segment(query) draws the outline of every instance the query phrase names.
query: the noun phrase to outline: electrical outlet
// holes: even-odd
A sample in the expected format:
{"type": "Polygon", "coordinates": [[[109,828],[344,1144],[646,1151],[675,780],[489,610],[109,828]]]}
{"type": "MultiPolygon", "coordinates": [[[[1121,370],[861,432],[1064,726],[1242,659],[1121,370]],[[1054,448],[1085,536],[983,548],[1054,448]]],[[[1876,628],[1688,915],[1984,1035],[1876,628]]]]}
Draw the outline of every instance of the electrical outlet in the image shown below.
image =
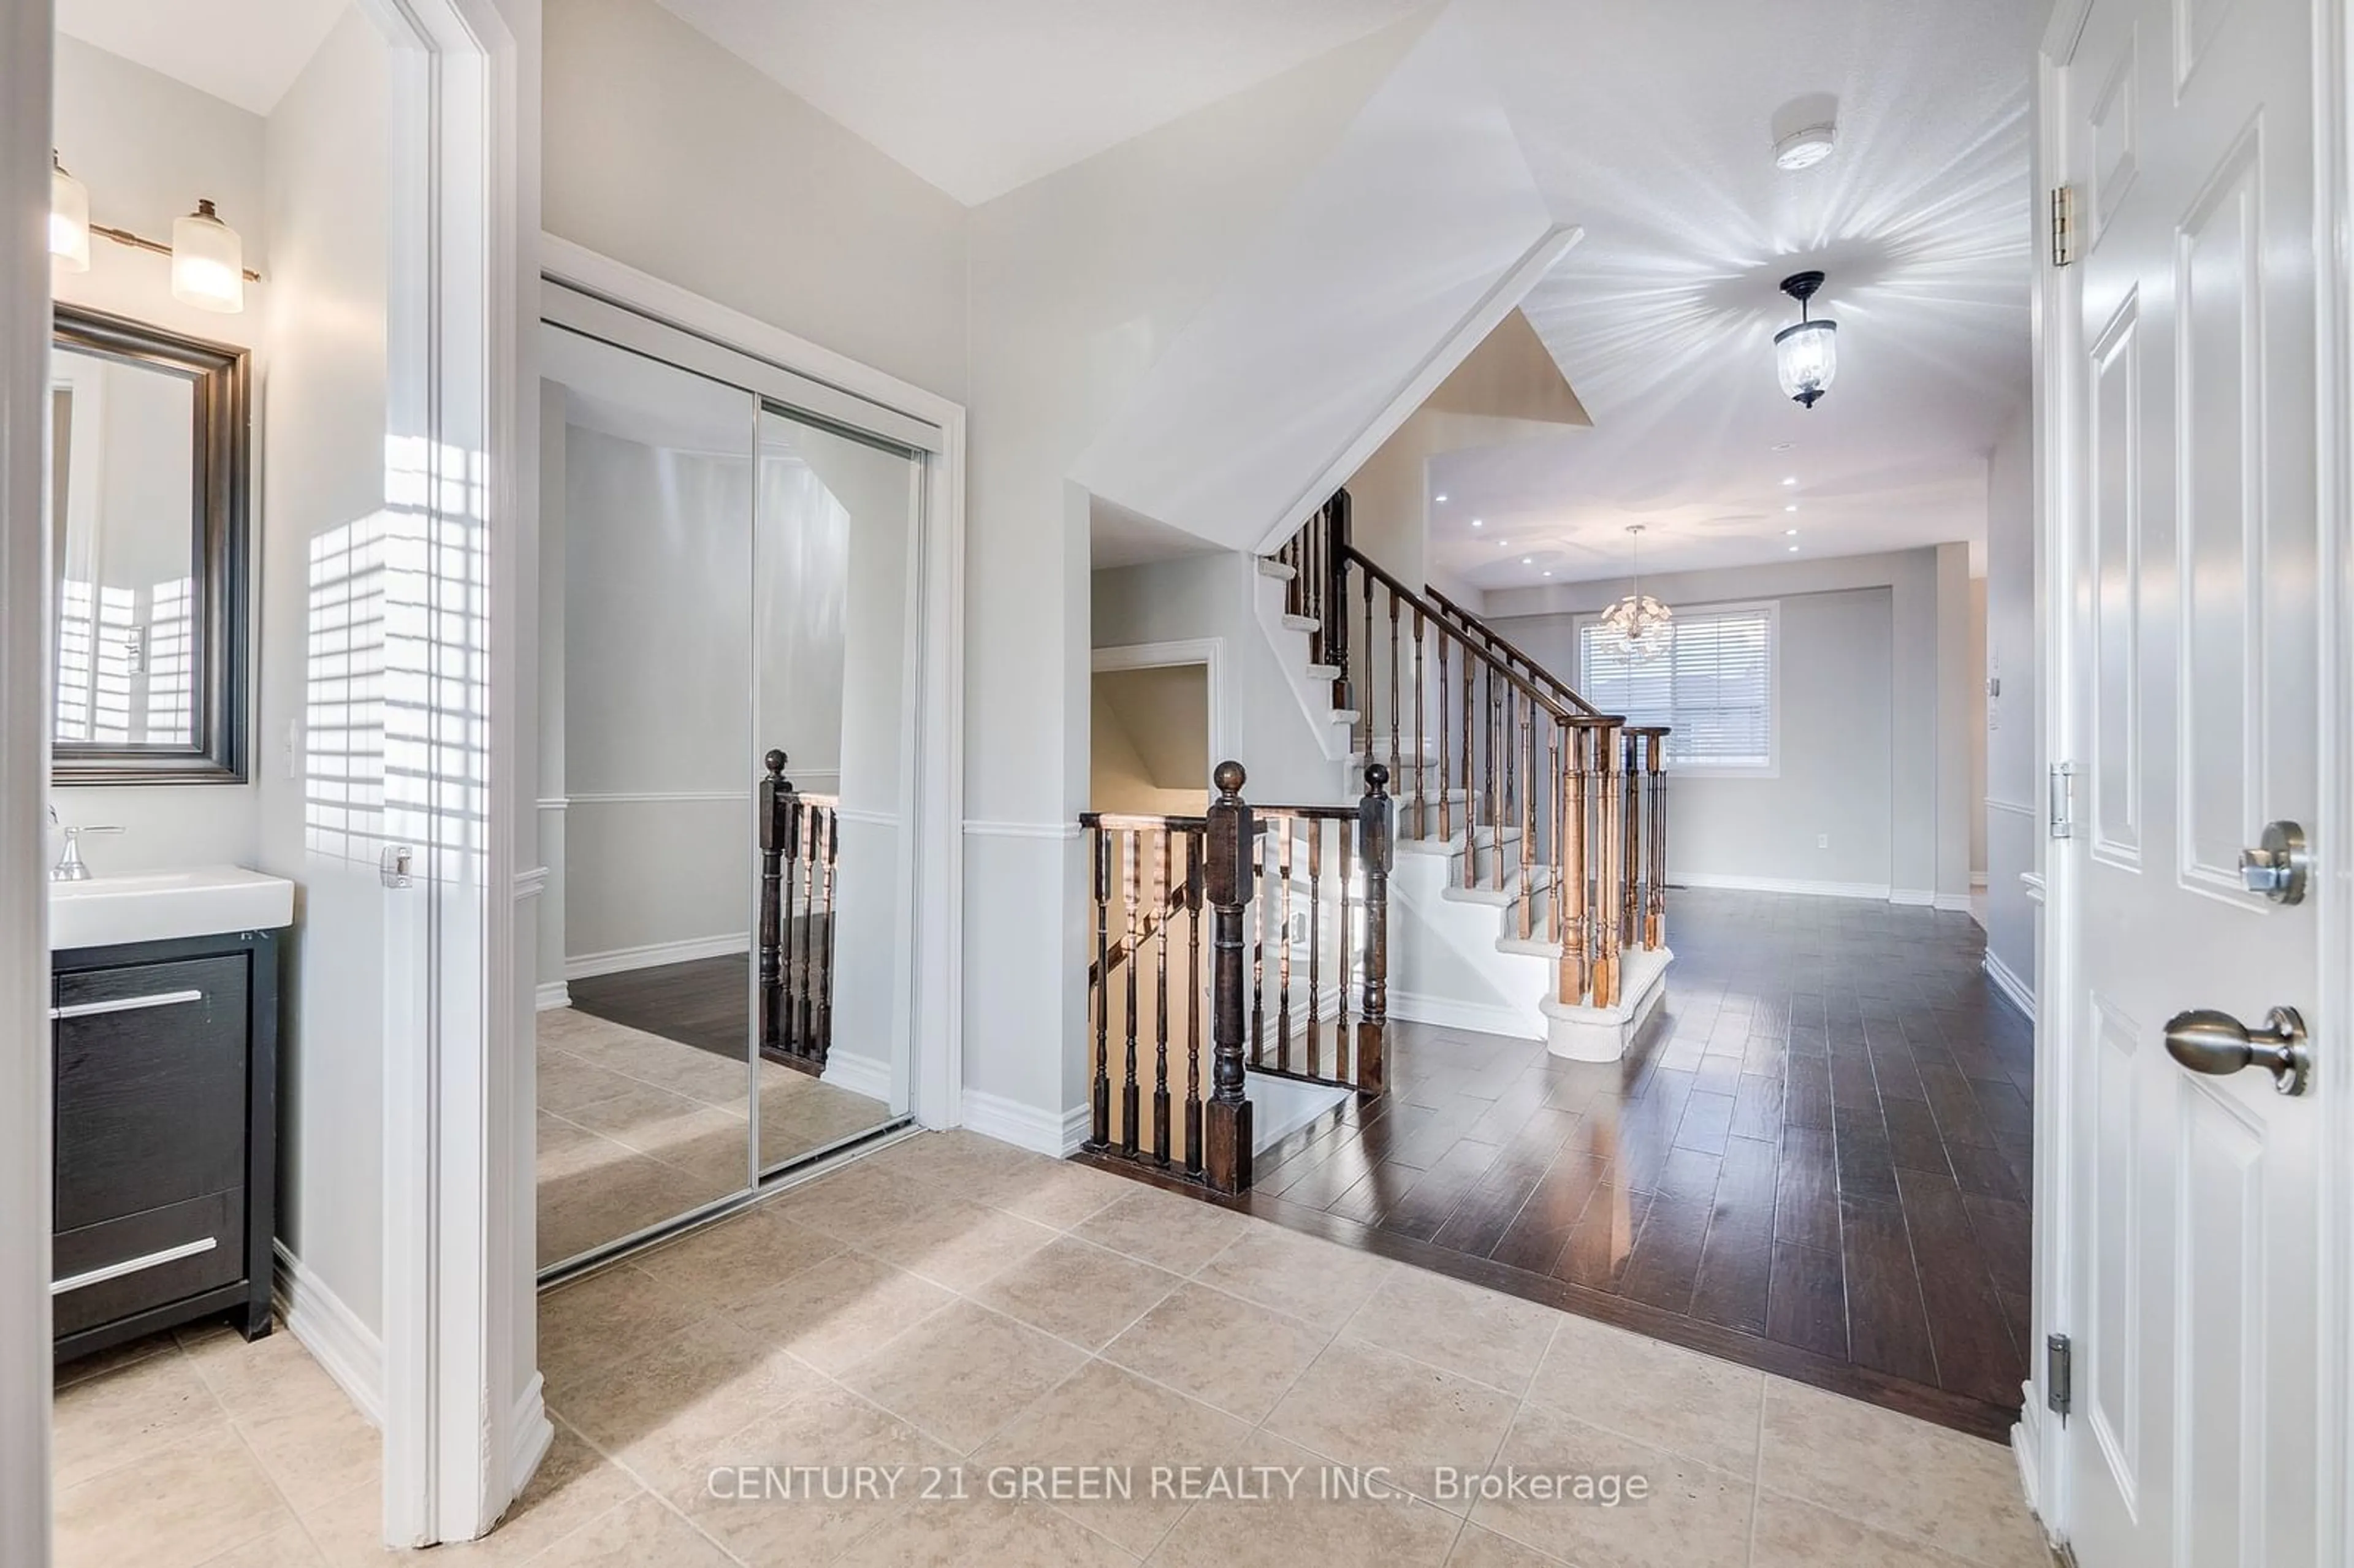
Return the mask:
{"type": "Polygon", "coordinates": [[[1818,850],[1827,850],[1829,846],[1829,836],[1827,832],[1818,836],[1818,850]]]}

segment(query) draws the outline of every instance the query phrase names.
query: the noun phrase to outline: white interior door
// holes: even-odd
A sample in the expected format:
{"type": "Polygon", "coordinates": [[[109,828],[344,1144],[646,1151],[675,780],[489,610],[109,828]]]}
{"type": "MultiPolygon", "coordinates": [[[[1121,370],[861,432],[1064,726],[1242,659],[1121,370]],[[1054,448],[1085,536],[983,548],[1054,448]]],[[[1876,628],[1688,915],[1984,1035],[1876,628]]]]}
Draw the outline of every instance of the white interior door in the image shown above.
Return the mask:
{"type": "Polygon", "coordinates": [[[2274,819],[2312,823],[2318,804],[2312,6],[2300,0],[2090,0],[2079,35],[2059,41],[2045,104],[2073,197],[2078,260],[2066,275],[2076,320],[2051,335],[2046,386],[2066,388],[2056,581],[2063,623],[2059,755],[2077,763],[2073,838],[2053,845],[2058,969],[2049,1005],[2065,1019],[2067,1242],[2057,1328],[2073,1337],[2073,1409],[2060,1435],[2067,1532],[2084,1568],[2306,1568],[2315,1558],[2320,1100],[2346,1069],[2323,1043],[2313,1086],[2291,1098],[2258,1068],[2207,1076],[2171,1059],[2167,1023],[2185,1009],[2219,1009],[2257,1028],[2282,1004],[2314,1013],[2319,874],[2304,904],[2286,907],[2246,891],[2239,857],[2274,819]]]}

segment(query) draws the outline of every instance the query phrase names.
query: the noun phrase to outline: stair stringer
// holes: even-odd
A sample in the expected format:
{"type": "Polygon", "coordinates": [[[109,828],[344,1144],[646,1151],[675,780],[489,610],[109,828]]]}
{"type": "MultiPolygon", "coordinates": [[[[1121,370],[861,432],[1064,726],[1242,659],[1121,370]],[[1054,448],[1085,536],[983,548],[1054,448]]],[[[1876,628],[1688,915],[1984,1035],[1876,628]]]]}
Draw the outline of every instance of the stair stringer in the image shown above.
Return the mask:
{"type": "Polygon", "coordinates": [[[1394,1018],[1542,1042],[1549,1039],[1549,1023],[1542,1005],[1557,973],[1557,959],[1516,942],[1511,951],[1501,945],[1508,912],[1489,900],[1461,897],[1452,886],[1458,857],[1438,840],[1400,840],[1389,880],[1390,918],[1389,1012],[1394,1018]]]}
{"type": "MultiPolygon", "coordinates": [[[[1335,764],[1345,763],[1351,753],[1351,736],[1358,716],[1354,711],[1333,708],[1331,678],[1316,674],[1310,630],[1286,611],[1292,567],[1257,556],[1257,568],[1250,579],[1254,617],[1285,674],[1286,681],[1323,755],[1335,764]]],[[[1363,786],[1360,780],[1341,798],[1352,798],[1363,786]]]]}

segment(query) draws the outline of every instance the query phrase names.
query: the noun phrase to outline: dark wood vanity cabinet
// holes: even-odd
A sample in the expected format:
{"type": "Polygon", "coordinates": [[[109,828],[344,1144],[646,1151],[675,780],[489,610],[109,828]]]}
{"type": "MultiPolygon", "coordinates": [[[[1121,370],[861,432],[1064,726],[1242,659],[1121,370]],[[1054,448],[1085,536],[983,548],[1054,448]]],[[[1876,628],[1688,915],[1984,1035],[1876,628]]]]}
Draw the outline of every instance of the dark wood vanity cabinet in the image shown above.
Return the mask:
{"type": "Polygon", "coordinates": [[[53,1306],[57,1359],[66,1360],[197,1318],[229,1313],[249,1339],[270,1329],[274,1221],[278,932],[254,932],[63,951],[53,955],[54,1171],[53,1306]]]}

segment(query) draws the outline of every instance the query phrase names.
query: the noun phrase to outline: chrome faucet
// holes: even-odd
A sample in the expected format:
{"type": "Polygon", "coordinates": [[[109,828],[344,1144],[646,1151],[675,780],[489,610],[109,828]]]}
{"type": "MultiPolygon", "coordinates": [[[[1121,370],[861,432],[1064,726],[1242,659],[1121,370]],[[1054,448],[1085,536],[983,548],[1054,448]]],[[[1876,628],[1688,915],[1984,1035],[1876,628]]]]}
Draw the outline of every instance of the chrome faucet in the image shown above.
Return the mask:
{"type": "Polygon", "coordinates": [[[49,873],[52,882],[77,882],[90,880],[93,873],[80,856],[80,839],[86,834],[118,834],[126,831],[118,825],[85,826],[66,826],[61,824],[55,807],[51,805],[48,810],[52,826],[59,826],[64,836],[63,848],[58,860],[49,873]]]}

